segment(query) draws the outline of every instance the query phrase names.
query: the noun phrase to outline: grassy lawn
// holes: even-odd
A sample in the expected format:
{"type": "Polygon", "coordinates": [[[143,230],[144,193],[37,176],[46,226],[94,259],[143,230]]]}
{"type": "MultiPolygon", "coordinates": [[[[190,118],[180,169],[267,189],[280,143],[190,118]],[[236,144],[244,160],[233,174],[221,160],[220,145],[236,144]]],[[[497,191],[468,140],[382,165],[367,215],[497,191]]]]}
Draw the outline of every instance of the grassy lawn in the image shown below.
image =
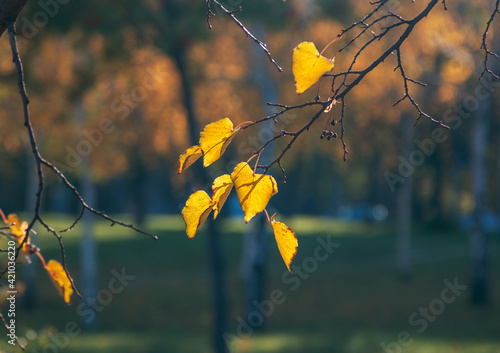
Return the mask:
{"type": "MultiPolygon", "coordinates": [[[[231,341],[234,352],[286,352],[290,353],[341,352],[359,353],[384,352],[381,343],[391,352],[453,353],[500,353],[500,240],[498,234],[490,237],[493,303],[485,308],[469,306],[469,289],[461,290],[456,296],[447,291],[447,304],[440,299],[447,281],[467,285],[470,274],[467,233],[420,230],[414,235],[415,274],[410,281],[400,281],[394,267],[395,233],[390,225],[348,223],[319,218],[297,217],[286,221],[299,236],[299,252],[294,262],[305,269],[301,278],[299,273],[288,274],[272,237],[268,236],[266,298],[271,299],[271,292],[279,290],[282,296],[263,328],[248,337],[238,338],[231,341]],[[322,261],[313,260],[319,245],[327,241],[338,244],[332,254],[323,253],[322,261]],[[424,320],[420,311],[426,308],[437,314],[424,320]]],[[[211,280],[206,237],[203,230],[190,242],[185,234],[182,219],[173,215],[150,218],[146,229],[160,237],[155,241],[116,226],[112,227],[96,219],[96,232],[98,263],[98,290],[103,301],[93,313],[97,314],[96,327],[87,327],[84,321],[91,313],[82,313],[79,299],[74,297],[72,306],[65,305],[41,267],[37,265],[36,306],[29,310],[22,306],[22,298],[18,300],[17,318],[18,332],[28,343],[27,352],[107,353],[112,352],[163,352],[196,353],[211,352],[211,280]],[[123,271],[130,277],[116,294],[111,291],[117,283],[113,278],[123,271]]],[[[243,313],[243,285],[239,271],[245,225],[239,222],[225,220],[222,225],[228,275],[227,292],[230,302],[229,337],[236,337],[243,313]]],[[[69,267],[78,286],[81,281],[79,247],[79,228],[64,235],[69,267]]],[[[36,241],[46,259],[61,259],[58,244],[54,238],[40,231],[36,241]]],[[[69,217],[52,215],[49,219],[55,227],[61,229],[72,223],[69,217]]],[[[21,350],[9,348],[2,338],[0,350],[11,353],[21,350]]],[[[20,288],[24,270],[20,266],[18,272],[20,288]]]]}

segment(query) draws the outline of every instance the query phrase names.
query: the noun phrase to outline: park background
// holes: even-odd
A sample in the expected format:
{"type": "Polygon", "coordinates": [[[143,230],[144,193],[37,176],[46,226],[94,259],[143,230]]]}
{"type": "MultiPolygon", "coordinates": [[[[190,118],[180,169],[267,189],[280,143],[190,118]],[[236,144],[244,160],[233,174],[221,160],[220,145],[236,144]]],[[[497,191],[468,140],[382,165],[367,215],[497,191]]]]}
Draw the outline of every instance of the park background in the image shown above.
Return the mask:
{"type": "MultiPolygon", "coordinates": [[[[407,102],[391,107],[404,94],[401,76],[393,72],[396,60],[388,60],[355,88],[347,101],[345,124],[348,160],[344,163],[341,141],[318,138],[326,125],[341,114],[336,106],[296,143],[283,160],[288,182],[282,185],[280,169],[273,170],[280,192],[271,199],[270,209],[295,230],[300,245],[294,264],[309,269],[304,276],[288,275],[271,233],[262,230],[262,218],[245,225],[236,197],[230,198],[217,222],[224,293],[228,309],[226,328],[236,352],[384,352],[466,352],[500,352],[499,290],[500,210],[500,121],[498,117],[499,83],[489,75],[478,81],[482,68],[481,36],[493,6],[490,0],[472,2],[458,1],[433,11],[401,48],[409,76],[427,83],[428,87],[410,87],[423,110],[451,125],[449,132],[423,118],[413,129],[416,114],[407,102]],[[487,233],[487,281],[485,303],[473,304],[471,238],[476,230],[487,233]],[[269,300],[276,289],[286,297],[251,334],[239,335],[240,323],[248,319],[249,299],[269,300]],[[443,304],[442,291],[453,281],[469,286],[451,302],[443,304]],[[324,260],[315,259],[315,248],[324,242],[336,243],[336,249],[324,260]],[[430,305],[436,319],[417,324],[409,317],[430,305]],[[478,207],[474,184],[483,184],[486,194],[478,207]],[[258,255],[248,253],[254,238],[259,237],[258,255]],[[248,268],[258,265],[259,271],[250,276],[248,268]]],[[[208,31],[205,1],[88,1],[84,3],[57,1],[30,2],[18,21],[19,44],[24,63],[33,122],[42,154],[64,171],[91,205],[159,236],[158,242],[90,216],[63,237],[69,269],[82,293],[102,298],[93,321],[79,309],[80,300],[74,296],[72,306],[64,305],[39,263],[19,267],[18,285],[24,293],[18,304],[18,333],[30,352],[58,351],[71,352],[213,352],[214,312],[218,306],[214,293],[213,243],[206,224],[192,241],[187,239],[180,212],[189,194],[203,186],[194,169],[177,176],[177,158],[190,144],[188,114],[193,113],[198,129],[227,115],[236,124],[274,113],[265,102],[278,102],[290,105],[329,96],[329,79],[297,97],[291,73],[291,51],[300,41],[313,41],[320,50],[344,28],[372,9],[368,1],[290,1],[226,2],[229,7],[243,6],[238,16],[266,44],[285,71],[280,74],[255,44],[221,12],[211,20],[213,29],[208,31]],[[110,282],[121,270],[134,277],[108,299],[110,282]],[[79,333],[70,337],[66,332],[68,322],[75,322],[79,333]]],[[[0,42],[0,208],[28,219],[32,210],[37,182],[23,121],[16,74],[6,35],[0,42]]],[[[221,160],[206,169],[211,178],[226,173],[283,128],[290,131],[300,128],[315,112],[306,108],[284,115],[282,120],[237,135],[221,160]]],[[[47,172],[47,188],[42,209],[57,230],[68,227],[79,213],[79,204],[58,180],[47,172]]],[[[32,238],[46,258],[60,258],[58,240],[39,228],[32,238]]],[[[405,17],[411,17],[426,4],[390,2],[405,17]]],[[[347,51],[336,56],[336,65],[343,68],[354,53],[347,51]]],[[[500,48],[494,25],[490,32],[492,50],[500,48]]],[[[366,66],[378,52],[372,51],[358,61],[366,66]]],[[[343,41],[328,48],[324,55],[333,55],[343,41]]],[[[0,349],[15,352],[1,340],[0,349]]],[[[280,150],[278,143],[265,159],[280,150]]]]}

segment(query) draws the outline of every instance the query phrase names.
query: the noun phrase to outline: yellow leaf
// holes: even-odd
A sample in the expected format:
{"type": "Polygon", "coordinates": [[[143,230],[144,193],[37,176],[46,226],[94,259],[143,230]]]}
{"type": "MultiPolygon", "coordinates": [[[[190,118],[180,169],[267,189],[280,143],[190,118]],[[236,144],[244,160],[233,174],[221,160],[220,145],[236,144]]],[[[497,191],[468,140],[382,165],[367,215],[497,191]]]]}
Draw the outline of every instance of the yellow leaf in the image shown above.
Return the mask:
{"type": "Polygon", "coordinates": [[[214,215],[213,219],[216,219],[222,207],[226,201],[233,187],[233,183],[229,174],[225,174],[218,177],[214,180],[212,187],[213,193],[212,199],[213,205],[214,215]]]}
{"type": "Polygon", "coordinates": [[[178,167],[177,173],[179,174],[181,173],[190,166],[203,155],[203,153],[202,149],[198,146],[192,146],[187,149],[179,156],[178,167]]]}
{"type": "Polygon", "coordinates": [[[298,95],[302,93],[318,81],[322,75],[332,70],[334,66],[334,61],[321,56],[315,46],[313,42],[303,42],[293,49],[292,56],[292,71],[295,79],[296,91],[298,95]]]}
{"type": "Polygon", "coordinates": [[[245,222],[247,222],[258,213],[262,212],[267,205],[271,197],[278,192],[277,184],[275,180],[272,176],[260,174],[254,174],[248,163],[242,162],[235,167],[231,175],[231,178],[235,186],[240,205],[245,214],[245,222]]]}
{"type": "Polygon", "coordinates": [[[53,283],[55,287],[68,305],[70,302],[73,291],[72,287],[71,282],[66,272],[63,267],[59,262],[54,260],[50,260],[45,267],[48,272],[53,283]]]}
{"type": "Polygon", "coordinates": [[[182,211],[182,215],[186,226],[186,233],[190,239],[194,237],[196,233],[199,228],[207,218],[210,213],[212,209],[213,204],[212,200],[206,192],[202,190],[199,190],[191,195],[186,202],[186,204],[182,211]]]}
{"type": "Polygon", "coordinates": [[[278,247],[280,253],[289,271],[291,272],[290,266],[297,252],[298,242],[295,234],[291,228],[280,222],[275,221],[273,215],[270,221],[275,237],[278,247]]]}
{"type": "Polygon", "coordinates": [[[17,237],[21,237],[21,242],[24,237],[26,232],[26,230],[28,227],[28,223],[25,221],[21,223],[17,215],[15,214],[10,214],[7,216],[8,224],[10,227],[12,234],[13,234],[17,237]]]}
{"type": "Polygon", "coordinates": [[[201,131],[199,143],[204,155],[204,167],[208,166],[219,159],[225,151],[227,147],[234,137],[239,128],[235,129],[233,128],[233,124],[229,118],[225,118],[210,124],[206,125],[202,132],[201,131]]]}
{"type": "MultiPolygon", "coordinates": [[[[7,217],[8,224],[10,227],[12,233],[15,237],[16,242],[20,245],[23,241],[25,237],[28,226],[28,222],[25,221],[21,222],[16,214],[9,214],[7,217]]],[[[29,236],[28,236],[22,247],[23,252],[28,262],[30,262],[29,255],[31,251],[30,240],[29,236]]]]}

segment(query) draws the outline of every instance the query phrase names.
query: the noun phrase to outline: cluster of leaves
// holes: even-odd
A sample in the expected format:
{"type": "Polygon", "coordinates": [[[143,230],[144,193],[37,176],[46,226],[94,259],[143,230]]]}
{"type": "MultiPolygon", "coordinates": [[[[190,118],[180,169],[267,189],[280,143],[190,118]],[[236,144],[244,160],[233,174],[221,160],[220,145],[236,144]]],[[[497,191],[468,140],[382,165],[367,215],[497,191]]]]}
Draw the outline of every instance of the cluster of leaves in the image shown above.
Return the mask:
{"type": "MultiPolygon", "coordinates": [[[[259,156],[265,146],[248,161],[239,163],[230,174],[225,174],[218,177],[213,181],[211,198],[204,190],[195,191],[188,199],[182,211],[183,218],[186,225],[186,232],[189,238],[193,238],[200,227],[208,217],[210,213],[214,211],[213,219],[215,220],[234,186],[241,207],[245,215],[244,219],[247,224],[255,215],[264,211],[273,230],[279,251],[289,271],[291,263],[297,252],[298,242],[294,231],[283,223],[275,220],[275,214],[270,217],[265,208],[271,197],[278,192],[276,180],[270,175],[266,175],[268,168],[261,174],[256,173],[257,162],[253,169],[248,163],[254,156],[259,156]]],[[[236,134],[243,128],[255,124],[255,121],[243,123],[235,127],[229,118],[225,118],[207,125],[200,134],[199,145],[192,146],[179,156],[177,173],[181,173],[203,156],[203,167],[209,166],[220,158],[236,134]]],[[[327,72],[331,71],[334,66],[334,60],[323,57],[312,42],[302,42],[293,50],[292,59],[293,63],[292,69],[295,80],[297,94],[301,94],[312,86],[327,72]]]]}
{"type": "MultiPolygon", "coordinates": [[[[264,211],[271,197],[278,192],[276,180],[270,175],[258,174],[250,166],[247,162],[240,162],[234,169],[231,174],[225,174],[218,177],[213,181],[212,190],[213,194],[211,198],[204,190],[195,191],[188,199],[182,211],[182,215],[186,225],[186,232],[189,238],[193,238],[199,228],[205,221],[213,209],[214,213],[213,219],[215,220],[234,186],[241,207],[245,215],[244,219],[247,224],[255,215],[264,211]]],[[[178,173],[182,172],[202,156],[205,167],[219,159],[235,135],[241,127],[235,127],[229,118],[225,118],[207,125],[200,134],[199,146],[191,146],[179,157],[178,173]]],[[[273,229],[278,248],[286,265],[289,270],[292,261],[297,251],[298,244],[296,236],[292,229],[280,222],[275,221],[274,216],[267,215],[269,223],[273,229]]]]}
{"type": "Polygon", "coordinates": [[[70,304],[71,298],[73,292],[72,281],[70,276],[59,261],[51,259],[47,263],[41,253],[39,248],[32,244],[29,235],[27,233],[28,225],[28,221],[20,221],[19,217],[15,214],[10,214],[6,217],[2,210],[0,208],[0,215],[7,226],[6,228],[10,232],[2,232],[0,233],[8,238],[6,239],[14,240],[22,250],[25,258],[28,263],[31,263],[30,255],[36,254],[48,274],[55,287],[67,304],[70,304]]]}

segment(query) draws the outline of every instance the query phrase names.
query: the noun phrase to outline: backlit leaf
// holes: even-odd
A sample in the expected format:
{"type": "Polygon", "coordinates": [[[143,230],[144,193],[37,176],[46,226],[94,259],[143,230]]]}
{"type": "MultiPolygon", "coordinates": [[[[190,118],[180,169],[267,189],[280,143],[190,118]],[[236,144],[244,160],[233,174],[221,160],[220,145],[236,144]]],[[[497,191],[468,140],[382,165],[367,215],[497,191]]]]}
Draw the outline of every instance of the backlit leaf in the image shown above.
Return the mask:
{"type": "Polygon", "coordinates": [[[225,151],[227,147],[234,137],[239,128],[235,129],[233,128],[233,124],[229,118],[225,118],[210,124],[206,125],[202,132],[200,134],[199,144],[204,154],[204,167],[208,166],[219,159],[225,151]]]}
{"type": "Polygon", "coordinates": [[[71,282],[66,272],[63,267],[59,262],[54,260],[50,260],[45,267],[48,272],[51,279],[55,287],[58,291],[66,303],[69,305],[73,291],[72,287],[71,282]]]}
{"type": "Polygon", "coordinates": [[[231,178],[235,186],[240,205],[245,214],[245,222],[247,222],[258,213],[262,212],[267,205],[271,197],[278,192],[277,184],[274,178],[270,175],[256,174],[254,175],[253,171],[247,163],[242,162],[235,167],[231,175],[231,178]]]}
{"type": "Polygon", "coordinates": [[[293,49],[292,56],[292,71],[295,79],[296,91],[299,95],[309,88],[319,80],[322,75],[332,70],[334,66],[334,61],[321,56],[315,46],[313,42],[303,42],[293,49]]]}
{"type": "Polygon", "coordinates": [[[10,227],[12,234],[16,236],[16,237],[20,237],[23,238],[25,234],[26,230],[29,224],[25,221],[21,223],[21,222],[16,214],[10,214],[7,216],[8,224],[10,227]]]}
{"type": "MultiPolygon", "coordinates": [[[[15,239],[18,245],[22,244],[25,237],[28,226],[28,222],[25,221],[21,222],[16,214],[9,214],[7,217],[8,224],[10,227],[11,232],[15,237],[15,239]]],[[[30,240],[29,236],[28,236],[22,247],[23,252],[28,262],[31,262],[29,256],[31,249],[30,240]]]]}
{"type": "Polygon", "coordinates": [[[213,202],[209,195],[203,190],[199,190],[191,195],[186,202],[185,206],[182,211],[182,215],[186,226],[186,233],[190,239],[194,237],[196,233],[199,228],[207,218],[212,210],[213,202]]]}
{"type": "Polygon", "coordinates": [[[291,272],[290,266],[297,252],[298,242],[295,234],[291,228],[280,222],[275,221],[273,215],[270,221],[275,237],[278,247],[280,253],[289,271],[291,272]]]}
{"type": "Polygon", "coordinates": [[[214,215],[213,219],[216,219],[218,214],[228,197],[233,187],[233,183],[229,174],[225,174],[218,177],[214,181],[212,187],[213,193],[212,200],[213,204],[214,215]]]}
{"type": "Polygon", "coordinates": [[[190,166],[203,155],[203,152],[200,146],[191,146],[179,156],[178,167],[177,173],[179,174],[181,173],[190,166]]]}

